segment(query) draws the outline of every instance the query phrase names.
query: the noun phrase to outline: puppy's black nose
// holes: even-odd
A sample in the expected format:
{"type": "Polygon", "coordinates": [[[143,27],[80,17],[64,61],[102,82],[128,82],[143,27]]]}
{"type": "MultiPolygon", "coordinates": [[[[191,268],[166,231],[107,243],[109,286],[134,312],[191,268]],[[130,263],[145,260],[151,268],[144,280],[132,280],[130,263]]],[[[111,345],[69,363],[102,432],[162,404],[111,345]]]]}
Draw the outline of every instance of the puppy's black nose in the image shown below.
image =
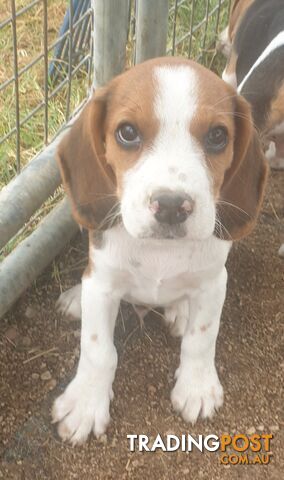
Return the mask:
{"type": "Polygon", "coordinates": [[[188,217],[193,211],[194,206],[194,202],[190,196],[183,193],[178,192],[164,191],[158,191],[151,196],[150,201],[149,208],[153,213],[157,221],[161,223],[166,223],[170,225],[179,224],[185,222],[188,217]]]}

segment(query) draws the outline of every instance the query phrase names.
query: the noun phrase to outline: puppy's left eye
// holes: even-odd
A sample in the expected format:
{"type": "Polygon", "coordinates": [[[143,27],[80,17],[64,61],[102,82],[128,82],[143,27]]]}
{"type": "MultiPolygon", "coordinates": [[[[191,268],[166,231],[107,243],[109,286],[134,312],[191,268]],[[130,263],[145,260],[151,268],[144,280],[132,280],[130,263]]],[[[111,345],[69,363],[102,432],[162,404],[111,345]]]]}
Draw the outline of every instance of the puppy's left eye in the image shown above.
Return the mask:
{"type": "Polygon", "coordinates": [[[141,143],[141,139],[137,130],[133,125],[126,123],[124,123],[118,127],[115,134],[117,142],[122,146],[127,149],[131,149],[139,147],[140,143],[141,143]]]}
{"type": "Polygon", "coordinates": [[[210,129],[207,134],[205,138],[205,146],[206,150],[210,153],[218,153],[222,152],[225,148],[228,142],[228,132],[226,128],[222,126],[218,126],[210,129]]]}

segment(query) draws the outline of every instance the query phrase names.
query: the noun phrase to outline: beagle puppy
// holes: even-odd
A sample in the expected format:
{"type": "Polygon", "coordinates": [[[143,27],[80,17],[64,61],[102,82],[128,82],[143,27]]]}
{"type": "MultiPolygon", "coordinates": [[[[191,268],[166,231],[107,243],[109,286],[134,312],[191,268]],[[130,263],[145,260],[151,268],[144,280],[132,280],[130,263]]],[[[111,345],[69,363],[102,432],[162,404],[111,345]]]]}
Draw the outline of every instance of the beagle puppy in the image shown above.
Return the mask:
{"type": "Polygon", "coordinates": [[[235,87],[251,104],[254,123],[261,135],[264,149],[272,167],[278,169],[284,169],[284,4],[283,0],[235,0],[232,5],[229,24],[226,34],[227,51],[230,50],[228,61],[222,77],[228,83],[235,87]]]}
{"type": "Polygon", "coordinates": [[[114,329],[121,299],[142,307],[164,307],[164,319],[182,339],[180,363],[171,397],[172,406],[186,421],[194,423],[199,415],[210,418],[223,402],[223,391],[215,366],[215,347],[226,290],[227,276],[225,265],[232,242],[249,234],[254,227],[263,197],[267,167],[260,143],[253,126],[249,104],[221,79],[200,65],[186,59],[163,57],[140,64],[112,80],[109,84],[96,92],[59,146],[58,159],[64,185],[71,202],[76,220],[89,231],[89,263],[82,279],[82,287],[76,286],[60,299],[61,309],[76,316],[82,316],[81,351],[77,373],[62,395],[55,401],[52,414],[61,438],[75,444],[82,444],[92,431],[97,437],[104,433],[110,420],[109,406],[113,396],[112,386],[117,365],[117,354],[113,340],[114,329]]]}

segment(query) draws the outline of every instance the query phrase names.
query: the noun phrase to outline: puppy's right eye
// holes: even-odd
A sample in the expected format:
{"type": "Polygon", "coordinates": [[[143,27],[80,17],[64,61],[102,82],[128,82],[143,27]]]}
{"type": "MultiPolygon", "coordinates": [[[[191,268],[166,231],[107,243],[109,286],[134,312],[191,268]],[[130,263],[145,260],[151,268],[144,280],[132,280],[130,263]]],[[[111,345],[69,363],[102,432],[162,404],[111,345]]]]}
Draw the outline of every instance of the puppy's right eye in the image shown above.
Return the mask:
{"type": "Polygon", "coordinates": [[[222,126],[217,126],[212,128],[208,131],[208,132],[205,138],[205,145],[206,149],[209,153],[213,153],[217,154],[221,152],[226,148],[228,141],[228,132],[226,128],[222,126]]]}
{"type": "Polygon", "coordinates": [[[133,125],[126,123],[124,123],[118,127],[115,133],[115,136],[117,141],[123,148],[130,149],[137,148],[140,146],[141,142],[141,138],[137,130],[133,125]]]}

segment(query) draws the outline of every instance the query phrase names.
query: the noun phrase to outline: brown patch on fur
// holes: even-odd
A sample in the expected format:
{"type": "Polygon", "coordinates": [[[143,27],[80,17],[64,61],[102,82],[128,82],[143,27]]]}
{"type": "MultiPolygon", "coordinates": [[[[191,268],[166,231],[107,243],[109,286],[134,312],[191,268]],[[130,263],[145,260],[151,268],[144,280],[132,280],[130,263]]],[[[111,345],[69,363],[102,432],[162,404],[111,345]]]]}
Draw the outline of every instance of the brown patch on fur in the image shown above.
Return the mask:
{"type": "Polygon", "coordinates": [[[228,32],[229,40],[232,43],[234,39],[239,26],[242,19],[245,13],[254,0],[234,0],[232,3],[231,8],[230,15],[228,32]]]}
{"type": "Polygon", "coordinates": [[[190,125],[190,132],[197,140],[204,151],[205,147],[205,137],[211,127],[223,125],[228,130],[229,138],[229,142],[224,151],[218,154],[206,154],[206,160],[208,168],[212,176],[212,184],[214,197],[218,198],[221,186],[224,179],[225,171],[229,168],[233,158],[235,128],[234,115],[234,100],[236,93],[232,88],[220,80],[216,75],[200,66],[200,71],[198,77],[198,104],[196,113],[190,125]],[[207,87],[210,83],[210,88],[207,87]]]}
{"type": "Polygon", "coordinates": [[[149,148],[158,130],[158,124],[153,111],[155,86],[154,88],[153,68],[162,61],[156,60],[135,67],[112,80],[107,86],[96,91],[92,99],[87,104],[78,118],[68,133],[61,142],[58,149],[58,160],[64,185],[71,200],[74,216],[78,223],[88,229],[97,229],[104,230],[114,223],[116,216],[115,207],[122,194],[124,173],[137,162],[144,148],[149,148]],[[143,145],[137,149],[126,150],[117,143],[115,133],[119,125],[126,122],[133,124],[137,128],[143,139],[143,145]]]}
{"type": "Polygon", "coordinates": [[[210,323],[206,325],[202,325],[200,328],[200,331],[203,332],[207,331],[208,329],[211,325],[211,323],[210,323]]]}
{"type": "Polygon", "coordinates": [[[98,335],[97,334],[93,334],[91,337],[91,340],[94,342],[96,342],[98,338],[98,335]]]}
{"type": "Polygon", "coordinates": [[[262,204],[268,172],[268,165],[264,155],[260,139],[253,125],[250,106],[243,97],[239,96],[236,99],[235,113],[236,111],[235,122],[234,157],[231,167],[226,171],[223,183],[220,192],[220,200],[218,208],[218,214],[223,227],[223,234],[225,238],[237,240],[249,234],[255,226],[260,209],[262,204]]]}
{"type": "MultiPolygon", "coordinates": [[[[223,82],[211,72],[204,70],[198,76],[199,84],[198,97],[198,107],[194,118],[190,125],[191,132],[204,150],[204,139],[207,132],[214,126],[224,126],[228,132],[228,143],[225,149],[217,154],[206,154],[207,165],[212,177],[213,194],[216,200],[219,221],[215,231],[215,235],[230,240],[236,240],[248,235],[254,226],[262,203],[267,174],[267,165],[258,136],[254,128],[251,113],[251,109],[247,101],[237,94],[232,87],[223,82]],[[210,89],[207,87],[210,82],[210,89]]],[[[200,65],[196,72],[200,69],[205,70],[200,65]]]]}
{"type": "Polygon", "coordinates": [[[281,86],[278,90],[277,94],[272,101],[269,116],[267,120],[266,127],[266,131],[268,131],[272,130],[279,124],[283,122],[284,122],[284,79],[281,85],[281,86]]]}

